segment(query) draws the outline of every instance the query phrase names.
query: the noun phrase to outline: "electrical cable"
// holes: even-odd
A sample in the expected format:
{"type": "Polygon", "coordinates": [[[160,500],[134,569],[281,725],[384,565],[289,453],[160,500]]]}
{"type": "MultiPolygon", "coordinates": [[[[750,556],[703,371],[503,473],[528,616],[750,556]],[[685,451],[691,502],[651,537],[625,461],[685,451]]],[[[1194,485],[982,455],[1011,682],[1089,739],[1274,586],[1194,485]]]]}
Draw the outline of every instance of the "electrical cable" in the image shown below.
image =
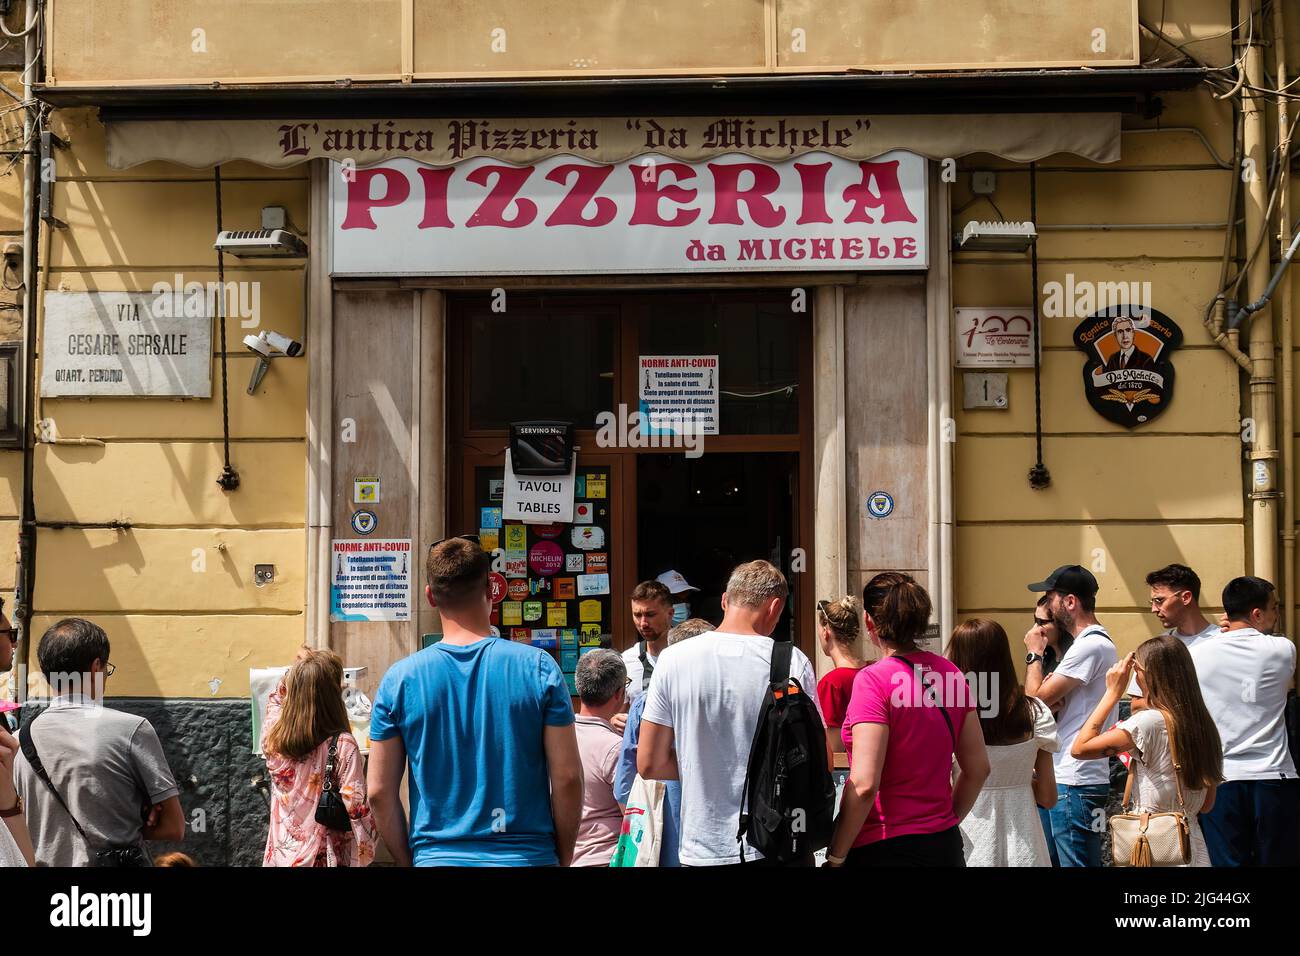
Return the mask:
{"type": "MultiPolygon", "coordinates": [[[[230,433],[228,399],[228,381],[225,309],[224,250],[217,249],[218,265],[217,318],[220,340],[220,351],[222,382],[222,408],[224,467],[216,482],[225,491],[234,491],[239,487],[240,478],[230,461],[230,433]]],[[[222,233],[222,203],[220,165],[214,167],[217,236],[222,233]]]]}
{"type": "MultiPolygon", "coordinates": [[[[1037,238],[1030,243],[1031,265],[1034,372],[1036,462],[1029,470],[1028,479],[1032,489],[1041,490],[1051,486],[1051,475],[1043,461],[1043,441],[1042,418],[1040,326],[1037,238]]],[[[1036,162],[1030,162],[1030,219],[1038,225],[1036,178],[1036,162]]]]}

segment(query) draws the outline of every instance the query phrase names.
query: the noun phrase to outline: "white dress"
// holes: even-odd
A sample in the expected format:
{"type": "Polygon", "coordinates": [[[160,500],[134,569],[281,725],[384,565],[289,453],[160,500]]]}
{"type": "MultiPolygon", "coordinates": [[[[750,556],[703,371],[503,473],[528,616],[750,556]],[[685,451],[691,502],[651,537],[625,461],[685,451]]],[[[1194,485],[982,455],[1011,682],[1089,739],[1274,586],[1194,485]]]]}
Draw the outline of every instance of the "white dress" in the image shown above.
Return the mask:
{"type": "Polygon", "coordinates": [[[0,868],[13,867],[26,867],[27,863],[8,827],[4,822],[0,820],[0,868]]]}
{"type": "Polygon", "coordinates": [[[991,772],[972,809],[960,824],[966,863],[969,867],[1048,867],[1052,864],[1032,789],[1032,775],[1039,751],[1056,752],[1059,746],[1056,723],[1049,709],[1035,698],[1030,698],[1035,720],[1032,736],[1020,743],[987,747],[991,772]]]}
{"type": "MultiPolygon", "coordinates": [[[[1136,746],[1130,753],[1132,758],[1130,773],[1136,772],[1132,794],[1134,813],[1180,810],[1172,760],[1168,744],[1169,739],[1163,714],[1156,710],[1143,710],[1117,725],[1130,734],[1136,746]]],[[[1184,789],[1184,797],[1191,838],[1192,858],[1189,867],[1207,867],[1211,865],[1198,817],[1207,793],[1205,789],[1184,789]]]]}

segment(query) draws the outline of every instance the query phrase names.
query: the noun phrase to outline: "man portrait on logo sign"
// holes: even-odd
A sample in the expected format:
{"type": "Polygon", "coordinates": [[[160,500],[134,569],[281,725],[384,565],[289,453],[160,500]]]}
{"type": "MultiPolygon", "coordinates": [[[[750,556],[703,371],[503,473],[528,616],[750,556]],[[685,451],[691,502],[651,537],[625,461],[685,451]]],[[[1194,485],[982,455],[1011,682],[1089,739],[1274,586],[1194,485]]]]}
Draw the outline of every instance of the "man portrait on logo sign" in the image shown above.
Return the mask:
{"type": "Polygon", "coordinates": [[[1154,365],[1154,357],[1137,346],[1135,340],[1135,329],[1133,319],[1128,316],[1118,316],[1111,322],[1111,329],[1116,338],[1118,349],[1105,363],[1104,372],[1115,372],[1127,369],[1152,369],[1154,365]]]}

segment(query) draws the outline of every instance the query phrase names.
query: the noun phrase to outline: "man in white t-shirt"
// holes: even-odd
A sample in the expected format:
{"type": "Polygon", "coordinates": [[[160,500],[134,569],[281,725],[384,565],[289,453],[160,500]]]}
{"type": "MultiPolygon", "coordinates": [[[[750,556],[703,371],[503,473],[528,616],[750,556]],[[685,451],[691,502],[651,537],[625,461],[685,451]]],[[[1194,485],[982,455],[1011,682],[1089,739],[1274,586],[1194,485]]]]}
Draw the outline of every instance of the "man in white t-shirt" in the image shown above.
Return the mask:
{"type": "Polygon", "coordinates": [[[623,652],[623,666],[627,668],[627,676],[632,681],[627,688],[628,705],[645,693],[664,648],[668,646],[668,632],[673,627],[673,597],[668,588],[656,581],[643,581],[632,589],[632,622],[636,627],[637,642],[623,652]]]}
{"type": "Polygon", "coordinates": [[[1205,702],[1218,727],[1223,748],[1223,782],[1218,786],[1212,810],[1198,814],[1213,866],[1294,866],[1300,863],[1300,784],[1288,746],[1284,717],[1287,693],[1294,680],[1296,649],[1289,639],[1271,634],[1278,621],[1278,598],[1273,584],[1257,577],[1238,577],[1225,586],[1222,599],[1228,623],[1220,635],[1197,644],[1192,653],[1205,702]]]}
{"type": "MultiPolygon", "coordinates": [[[[682,780],[680,861],[683,866],[713,866],[738,863],[742,848],[746,864],[764,860],[760,852],[738,842],[741,795],[757,720],[768,684],[774,641],[769,638],[782,613],[788,593],[787,581],[778,569],[766,561],[753,561],[735,568],[722,599],[724,618],[718,629],[672,646],[661,656],[647,691],[638,749],[638,773],[648,780],[682,780]]],[[[791,672],[816,704],[814,669],[809,659],[796,647],[791,654],[791,672]]]]}
{"type": "MultiPolygon", "coordinates": [[[[1218,635],[1221,629],[1205,617],[1199,606],[1201,583],[1198,576],[1190,567],[1174,563],[1146,575],[1146,583],[1150,589],[1150,606],[1166,629],[1162,635],[1178,637],[1189,650],[1205,639],[1218,635]]],[[[1134,675],[1127,690],[1132,714],[1145,709],[1144,695],[1134,675]]]]}
{"type": "MultiPolygon", "coordinates": [[[[1053,755],[1058,799],[1049,816],[1060,866],[1102,866],[1101,835],[1105,828],[1105,810],[1109,789],[1108,761],[1075,759],[1070,752],[1075,737],[1106,692],[1105,673],[1119,660],[1110,636],[1095,617],[1096,579],[1088,570],[1078,565],[1057,567],[1044,581],[1028,585],[1031,591],[1046,592],[1050,600],[1044,609],[1062,631],[1071,635],[1074,640],[1054,671],[1044,679],[1042,657],[1047,642],[1042,628],[1033,627],[1024,639],[1028,649],[1025,694],[1038,698],[1055,711],[1061,748],[1053,755]]],[[[1117,721],[1117,709],[1113,709],[1106,722],[1107,727],[1117,721]]]]}

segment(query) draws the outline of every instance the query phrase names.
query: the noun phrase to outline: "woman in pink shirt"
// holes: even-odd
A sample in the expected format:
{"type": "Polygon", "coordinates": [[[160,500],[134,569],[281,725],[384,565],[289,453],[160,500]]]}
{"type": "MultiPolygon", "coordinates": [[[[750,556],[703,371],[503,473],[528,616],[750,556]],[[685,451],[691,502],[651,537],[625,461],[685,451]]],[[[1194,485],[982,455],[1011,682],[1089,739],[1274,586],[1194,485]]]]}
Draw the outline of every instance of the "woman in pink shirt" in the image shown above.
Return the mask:
{"type": "Polygon", "coordinates": [[[864,621],[871,641],[881,649],[884,658],[858,672],[842,729],[851,767],[827,856],[827,865],[912,866],[964,866],[959,822],[972,807],[990,770],[979,721],[967,718],[973,708],[965,675],[944,657],[917,648],[933,609],[927,592],[911,577],[898,571],[874,575],[863,590],[864,621]],[[954,755],[960,769],[954,781],[951,773],[954,755]]]}
{"type": "Polygon", "coordinates": [[[272,784],[270,817],[264,867],[324,867],[367,866],[374,858],[377,831],[367,798],[364,766],[358,745],[352,734],[342,696],[343,661],[333,651],[303,648],[276,690],[270,695],[262,735],[262,746],[272,784]],[[332,746],[335,752],[331,785],[337,787],[352,826],[349,831],[335,831],[315,821],[332,746]]]}

